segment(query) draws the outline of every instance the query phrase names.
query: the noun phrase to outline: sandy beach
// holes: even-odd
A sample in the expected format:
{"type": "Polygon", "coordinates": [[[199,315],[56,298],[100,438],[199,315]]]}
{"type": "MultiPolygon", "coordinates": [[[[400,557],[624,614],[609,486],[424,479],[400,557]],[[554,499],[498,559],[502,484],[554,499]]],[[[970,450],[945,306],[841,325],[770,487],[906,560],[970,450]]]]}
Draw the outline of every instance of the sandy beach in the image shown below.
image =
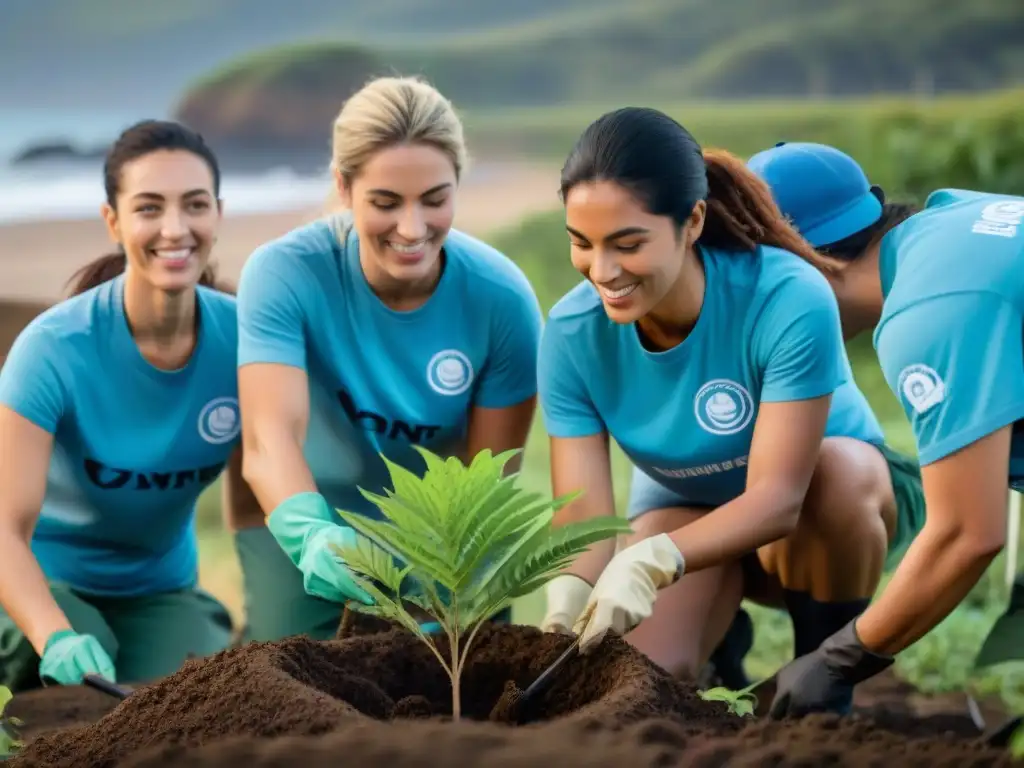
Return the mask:
{"type": "MultiPolygon", "coordinates": [[[[111,247],[97,209],[96,219],[79,221],[44,221],[0,226],[0,261],[4,269],[0,281],[0,300],[51,302],[59,299],[68,279],[75,270],[111,247]]],[[[455,226],[482,237],[497,228],[513,224],[529,213],[557,206],[558,168],[523,165],[488,164],[486,171],[476,175],[471,171],[460,188],[455,226]]],[[[232,215],[230,199],[225,199],[225,218],[214,254],[221,275],[235,281],[246,258],[256,247],[320,213],[317,209],[274,214],[232,215]]],[[[4,313],[0,310],[0,325],[5,325],[4,313]]]]}

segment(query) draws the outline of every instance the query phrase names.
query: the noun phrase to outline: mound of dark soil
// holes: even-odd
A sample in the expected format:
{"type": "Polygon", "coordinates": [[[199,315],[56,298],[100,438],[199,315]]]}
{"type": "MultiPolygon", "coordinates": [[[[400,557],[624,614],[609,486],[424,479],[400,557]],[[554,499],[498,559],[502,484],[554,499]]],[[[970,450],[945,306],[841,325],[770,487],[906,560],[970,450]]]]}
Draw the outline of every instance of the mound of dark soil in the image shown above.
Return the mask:
{"type": "MultiPolygon", "coordinates": [[[[424,643],[403,629],[356,633],[346,639],[320,642],[301,637],[274,643],[255,643],[202,660],[188,661],[179,672],[141,689],[93,725],[43,735],[28,744],[14,765],[78,768],[108,766],[143,749],[166,746],[199,746],[230,737],[310,736],[351,727],[357,721],[389,721],[395,719],[451,716],[451,684],[438,660],[424,643]]],[[[693,689],[670,678],[624,641],[607,642],[601,653],[571,659],[548,690],[531,706],[529,720],[562,720],[570,726],[612,727],[646,718],[676,714],[685,716],[694,729],[727,730],[739,728],[739,720],[698,699],[693,689]]],[[[569,645],[571,639],[529,627],[487,625],[479,632],[461,679],[462,719],[486,721],[509,680],[524,689],[569,645]]],[[[438,650],[447,658],[447,645],[442,639],[438,650]]]]}
{"type": "Polygon", "coordinates": [[[530,724],[517,727],[485,722],[509,681],[523,689],[568,646],[570,639],[523,626],[488,626],[481,631],[462,679],[463,723],[450,723],[451,688],[447,676],[427,646],[403,630],[366,622],[343,626],[344,639],[318,643],[305,638],[256,644],[187,663],[178,673],[142,689],[93,724],[46,733],[31,741],[11,767],[72,768],[191,766],[195,768],[364,765],[523,768],[537,762],[562,768],[603,765],[634,768],[684,766],[944,766],[1011,766],[1007,752],[979,745],[966,716],[937,713],[926,719],[880,695],[869,712],[845,718],[818,716],[785,723],[740,720],[726,713],[723,704],[700,701],[692,685],[671,679],[621,640],[609,639],[598,654],[572,658],[530,714],[530,724]]]}
{"type": "Polygon", "coordinates": [[[755,723],[734,734],[709,732],[678,718],[655,718],[617,728],[601,729],[566,720],[514,729],[479,722],[458,727],[434,721],[404,724],[399,735],[393,725],[364,720],[320,737],[288,737],[265,742],[237,739],[196,750],[166,748],[137,757],[124,763],[125,768],[281,768],[304,765],[326,768],[340,764],[385,765],[394,768],[529,768],[534,765],[580,768],[603,766],[638,768],[698,768],[782,766],[847,766],[851,768],[904,766],[954,768],[972,767],[1009,768],[1013,765],[1008,755],[949,737],[911,738],[882,728],[860,715],[843,719],[832,716],[814,716],[797,723],[755,723]]]}

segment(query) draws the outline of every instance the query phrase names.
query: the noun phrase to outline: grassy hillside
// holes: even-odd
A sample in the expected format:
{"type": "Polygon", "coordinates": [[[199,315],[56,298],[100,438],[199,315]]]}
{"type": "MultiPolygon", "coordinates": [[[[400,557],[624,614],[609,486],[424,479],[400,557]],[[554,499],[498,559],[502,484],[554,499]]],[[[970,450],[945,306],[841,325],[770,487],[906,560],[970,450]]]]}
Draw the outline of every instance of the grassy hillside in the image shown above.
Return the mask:
{"type": "MultiPolygon", "coordinates": [[[[742,0],[636,0],[630,4],[590,3],[584,15],[576,3],[552,4],[548,12],[501,24],[482,24],[477,31],[436,42],[428,38],[416,45],[372,47],[381,69],[423,73],[459,103],[467,107],[554,104],[613,98],[676,98],[932,92],[989,88],[1021,81],[1024,70],[1024,12],[1018,0],[982,0],[968,4],[952,4],[944,0],[910,0],[894,5],[882,0],[863,0],[855,4],[834,0],[774,0],[769,4],[742,0]]],[[[351,43],[337,42],[310,49],[289,46],[231,64],[189,89],[186,99],[212,84],[245,87],[253,77],[276,88],[301,88],[312,58],[322,57],[324,70],[330,67],[332,46],[349,47],[351,43]]],[[[339,98],[337,91],[324,90],[324,98],[339,98]]],[[[389,7],[404,1],[390,0],[389,7]]]]}
{"type": "Polygon", "coordinates": [[[597,10],[613,5],[612,0],[520,0],[516,2],[449,0],[291,0],[282,3],[275,0],[90,0],[81,3],[64,0],[1,0],[0,9],[0,73],[17,73],[17,77],[0,78],[0,108],[114,109],[163,110],[178,97],[189,81],[232,59],[268,47],[315,39],[356,40],[368,45],[387,43],[398,45],[433,43],[451,37],[507,25],[518,25],[555,14],[597,10]]]}
{"type": "MultiPolygon", "coordinates": [[[[891,196],[911,196],[921,199],[938,186],[955,186],[1024,195],[1024,88],[974,95],[914,101],[895,97],[866,99],[741,102],[645,102],[667,112],[687,127],[704,146],[725,148],[744,157],[781,141],[816,141],[832,144],[854,155],[871,173],[873,181],[883,186],[891,196]]],[[[503,110],[468,110],[465,119],[473,152],[486,155],[494,150],[517,152],[562,161],[586,126],[605,111],[623,103],[645,103],[641,98],[616,102],[503,110]]]]}

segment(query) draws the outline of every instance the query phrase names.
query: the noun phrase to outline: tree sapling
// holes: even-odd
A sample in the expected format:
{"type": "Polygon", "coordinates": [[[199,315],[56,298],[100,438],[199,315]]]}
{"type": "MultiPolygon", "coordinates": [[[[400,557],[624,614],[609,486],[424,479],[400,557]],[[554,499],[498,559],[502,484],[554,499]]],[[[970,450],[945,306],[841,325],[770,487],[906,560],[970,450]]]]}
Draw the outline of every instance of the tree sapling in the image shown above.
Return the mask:
{"type": "Polygon", "coordinates": [[[413,446],[425,459],[426,471],[422,477],[384,458],[394,487],[383,495],[360,491],[379,508],[386,520],[377,520],[339,509],[338,514],[361,535],[356,543],[337,549],[357,584],[375,600],[376,605],[349,604],[349,608],[397,622],[426,642],[447,673],[452,685],[452,716],[457,721],[460,716],[460,680],[469,650],[482,623],[512,601],[541,587],[594,543],[631,531],[629,523],[618,516],[591,519],[552,528],[553,514],[578,496],[578,492],[551,500],[517,487],[517,473],[504,474],[504,465],[519,451],[508,451],[494,456],[488,449],[477,454],[468,466],[455,457],[444,459],[419,446],[413,446]],[[403,601],[420,609],[437,622],[449,641],[450,658],[446,660],[433,639],[403,605],[403,601]]]}

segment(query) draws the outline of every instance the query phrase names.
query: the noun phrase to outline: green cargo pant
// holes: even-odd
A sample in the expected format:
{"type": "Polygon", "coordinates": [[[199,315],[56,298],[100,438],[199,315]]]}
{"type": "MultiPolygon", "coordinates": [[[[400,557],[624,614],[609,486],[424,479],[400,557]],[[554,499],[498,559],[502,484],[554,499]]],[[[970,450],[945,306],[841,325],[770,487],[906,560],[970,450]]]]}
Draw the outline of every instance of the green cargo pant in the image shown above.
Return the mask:
{"type": "MultiPolygon", "coordinates": [[[[51,593],[77,633],[94,635],[114,662],[118,682],[128,684],[144,683],[174,673],[189,657],[210,655],[228,647],[231,641],[232,625],[230,615],[222,604],[202,590],[192,589],[135,597],[101,597],[79,593],[65,584],[51,583],[51,593]]],[[[38,669],[40,659],[25,636],[6,613],[0,609],[0,683],[15,692],[41,686],[38,669]]]]}
{"type": "Polygon", "coordinates": [[[920,468],[916,460],[904,455],[888,446],[884,445],[879,447],[889,466],[897,508],[897,528],[888,550],[885,565],[886,570],[891,570],[899,563],[908,547],[924,525],[925,517],[925,505],[920,468]]]}
{"type": "MultiPolygon", "coordinates": [[[[304,589],[303,576],[265,526],[238,530],[233,537],[242,572],[246,624],[241,637],[241,642],[260,641],[272,641],[303,634],[317,640],[332,639],[337,633],[343,608],[340,604],[309,595],[304,589]]],[[[500,623],[511,622],[511,609],[506,609],[495,615],[494,620],[500,623]]]]}

